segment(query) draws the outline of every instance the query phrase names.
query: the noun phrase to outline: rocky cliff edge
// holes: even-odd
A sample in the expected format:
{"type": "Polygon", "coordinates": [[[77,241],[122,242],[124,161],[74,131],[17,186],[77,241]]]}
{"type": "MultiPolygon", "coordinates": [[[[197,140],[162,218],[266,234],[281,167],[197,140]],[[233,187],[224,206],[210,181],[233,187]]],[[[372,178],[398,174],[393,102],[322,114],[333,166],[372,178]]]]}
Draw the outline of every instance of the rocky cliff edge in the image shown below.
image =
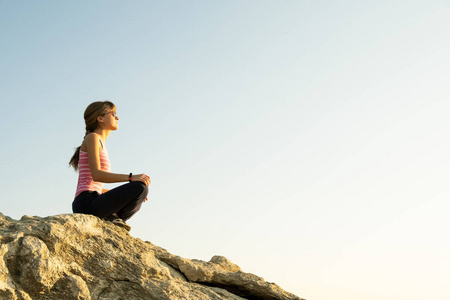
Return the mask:
{"type": "Polygon", "coordinates": [[[66,299],[159,299],[272,299],[301,300],[301,298],[285,291],[275,284],[267,282],[261,277],[241,271],[240,267],[221,256],[214,256],[209,262],[193,259],[187,259],[171,254],[163,248],[130,236],[126,230],[91,215],[75,214],[66,214],[47,217],[24,216],[19,220],[14,220],[0,213],[0,299],[66,299]]]}

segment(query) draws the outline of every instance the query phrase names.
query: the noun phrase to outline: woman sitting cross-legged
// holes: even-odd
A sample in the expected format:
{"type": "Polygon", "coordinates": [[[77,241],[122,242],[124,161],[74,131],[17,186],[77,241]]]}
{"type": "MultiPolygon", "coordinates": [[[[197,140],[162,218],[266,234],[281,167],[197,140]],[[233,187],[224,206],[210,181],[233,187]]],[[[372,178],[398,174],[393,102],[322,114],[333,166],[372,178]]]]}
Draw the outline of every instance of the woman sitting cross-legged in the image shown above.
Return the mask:
{"type": "Polygon", "coordinates": [[[111,167],[105,143],[110,133],[118,129],[118,118],[116,112],[116,107],[112,102],[106,101],[92,103],[85,110],[84,116],[86,127],[86,134],[82,143],[76,150],[69,164],[79,171],[78,183],[74,200],[72,204],[72,209],[74,213],[78,213],[91,214],[112,222],[117,225],[123,227],[129,231],[131,228],[125,221],[132,217],[140,209],[143,202],[147,201],[148,187],[151,182],[150,177],[145,174],[132,175],[132,173],[126,174],[110,173],[111,167]],[[116,182],[129,182],[125,184],[108,191],[103,189],[103,183],[113,183],[116,182]]]}

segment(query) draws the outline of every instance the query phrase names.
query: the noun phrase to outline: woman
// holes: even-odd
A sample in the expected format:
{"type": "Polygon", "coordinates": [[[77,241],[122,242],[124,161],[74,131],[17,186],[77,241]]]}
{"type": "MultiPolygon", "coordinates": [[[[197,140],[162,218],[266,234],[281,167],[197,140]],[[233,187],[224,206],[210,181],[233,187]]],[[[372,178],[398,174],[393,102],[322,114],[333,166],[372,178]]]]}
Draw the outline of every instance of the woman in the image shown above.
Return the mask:
{"type": "Polygon", "coordinates": [[[112,102],[106,101],[98,101],[90,104],[86,109],[84,115],[86,127],[86,134],[80,147],[77,148],[69,163],[74,169],[79,171],[78,183],[75,198],[72,204],[72,209],[74,213],[78,213],[91,214],[112,222],[117,225],[123,227],[129,231],[131,228],[125,221],[132,217],[140,208],[142,203],[147,200],[148,188],[151,181],[149,176],[145,174],[132,175],[132,173],[126,174],[118,174],[110,172],[110,163],[105,143],[111,131],[118,130],[118,118],[116,114],[116,107],[112,102]],[[103,188],[103,183],[124,182],[128,183],[108,191],[103,188]]]}

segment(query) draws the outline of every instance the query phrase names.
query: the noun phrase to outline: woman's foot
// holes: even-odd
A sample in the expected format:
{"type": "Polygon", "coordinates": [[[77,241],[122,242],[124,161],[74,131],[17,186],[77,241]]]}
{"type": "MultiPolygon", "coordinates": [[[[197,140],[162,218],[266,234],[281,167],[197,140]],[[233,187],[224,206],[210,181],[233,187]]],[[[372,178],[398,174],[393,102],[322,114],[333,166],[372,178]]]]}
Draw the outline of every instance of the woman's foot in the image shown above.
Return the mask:
{"type": "Polygon", "coordinates": [[[110,221],[115,225],[121,227],[128,231],[132,230],[131,229],[131,226],[128,224],[123,220],[119,218],[117,219],[112,220],[114,221],[110,221]]]}
{"type": "Polygon", "coordinates": [[[131,226],[128,224],[114,213],[114,214],[111,215],[104,218],[103,219],[103,220],[111,222],[115,225],[123,228],[128,231],[132,230],[131,229],[131,226]]]}

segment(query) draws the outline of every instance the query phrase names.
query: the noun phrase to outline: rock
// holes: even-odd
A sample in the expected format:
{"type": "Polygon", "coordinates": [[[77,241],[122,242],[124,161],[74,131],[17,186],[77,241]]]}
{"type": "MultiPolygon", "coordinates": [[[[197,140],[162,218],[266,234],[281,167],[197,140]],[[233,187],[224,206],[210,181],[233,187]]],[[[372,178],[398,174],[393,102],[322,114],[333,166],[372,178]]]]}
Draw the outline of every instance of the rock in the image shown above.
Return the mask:
{"type": "Polygon", "coordinates": [[[166,299],[281,299],[292,300],[300,298],[285,291],[275,284],[266,282],[260,277],[243,271],[225,257],[215,255],[209,262],[193,259],[187,259],[171,254],[165,249],[133,237],[125,230],[91,215],[75,214],[64,214],[43,218],[35,216],[23,216],[18,222],[0,213],[0,299],[15,299],[19,300],[44,299],[166,299]]]}

